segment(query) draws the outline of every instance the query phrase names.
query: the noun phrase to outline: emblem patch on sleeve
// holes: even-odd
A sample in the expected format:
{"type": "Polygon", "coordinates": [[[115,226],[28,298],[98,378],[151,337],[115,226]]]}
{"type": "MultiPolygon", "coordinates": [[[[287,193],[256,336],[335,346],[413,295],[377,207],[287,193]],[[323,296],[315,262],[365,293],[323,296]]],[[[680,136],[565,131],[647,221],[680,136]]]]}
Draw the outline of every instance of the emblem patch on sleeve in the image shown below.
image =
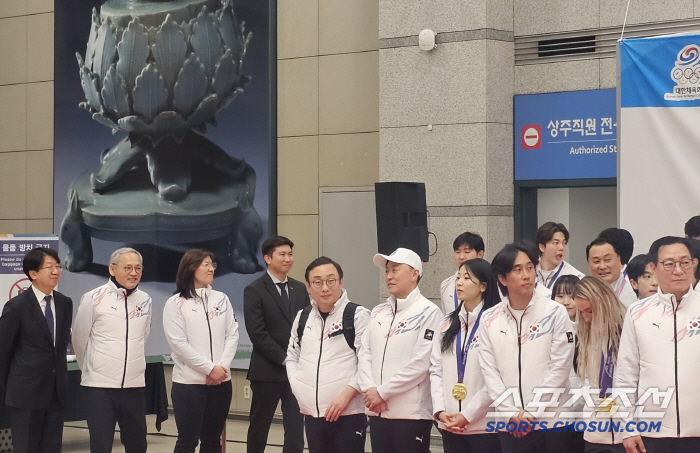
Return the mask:
{"type": "Polygon", "coordinates": [[[429,329],[426,329],[424,337],[424,339],[430,340],[432,341],[434,335],[434,331],[429,329]]]}
{"type": "Polygon", "coordinates": [[[573,332],[566,332],[567,340],[568,338],[568,343],[574,343],[574,336],[573,332]]]}

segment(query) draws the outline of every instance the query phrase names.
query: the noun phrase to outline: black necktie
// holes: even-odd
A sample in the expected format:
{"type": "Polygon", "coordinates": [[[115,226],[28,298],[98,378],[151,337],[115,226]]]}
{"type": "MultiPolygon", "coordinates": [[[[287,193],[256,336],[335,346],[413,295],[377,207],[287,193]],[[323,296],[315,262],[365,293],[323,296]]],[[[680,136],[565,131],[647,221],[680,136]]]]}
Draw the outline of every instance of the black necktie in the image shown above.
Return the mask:
{"type": "Polygon", "coordinates": [[[54,318],[51,306],[51,295],[45,296],[46,306],[44,315],[48,325],[49,330],[51,335],[52,341],[54,340],[54,318]]]}
{"type": "Polygon", "coordinates": [[[277,283],[280,289],[280,293],[282,304],[288,311],[291,317],[291,308],[289,299],[288,294],[286,290],[286,285],[288,285],[284,282],[280,282],[282,283],[277,283]]]}

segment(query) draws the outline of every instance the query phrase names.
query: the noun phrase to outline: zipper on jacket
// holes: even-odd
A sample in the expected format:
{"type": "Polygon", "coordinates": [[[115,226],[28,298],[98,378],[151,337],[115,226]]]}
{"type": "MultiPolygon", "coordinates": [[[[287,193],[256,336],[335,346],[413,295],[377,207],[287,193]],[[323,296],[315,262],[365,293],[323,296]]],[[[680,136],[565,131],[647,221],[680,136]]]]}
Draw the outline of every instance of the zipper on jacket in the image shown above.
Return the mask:
{"type": "Polygon", "coordinates": [[[521,403],[523,411],[525,409],[524,400],[522,390],[522,369],[521,360],[522,344],[521,337],[522,327],[522,323],[527,307],[526,307],[521,316],[519,322],[518,322],[516,317],[512,313],[509,308],[506,308],[516,322],[517,343],[518,347],[518,377],[519,385],[518,390],[521,403]]]}
{"type": "Polygon", "coordinates": [[[674,319],[674,351],[675,391],[676,406],[677,426],[677,437],[680,437],[680,431],[681,427],[679,402],[678,383],[678,350],[677,327],[677,323],[676,314],[678,306],[681,302],[679,300],[674,308],[673,304],[673,300],[671,303],[673,309],[674,319]]]}
{"type": "Polygon", "coordinates": [[[325,327],[326,319],[322,319],[322,325],[320,342],[318,364],[317,362],[316,385],[316,401],[317,417],[321,417],[320,413],[319,402],[319,390],[320,368],[323,346],[323,342],[325,327]]]}
{"type": "Polygon", "coordinates": [[[125,353],[125,358],[121,388],[124,388],[125,381],[128,361],[129,332],[129,324],[128,305],[128,301],[127,303],[128,296],[125,291],[124,298],[126,325],[125,353]]]}
{"type": "Polygon", "coordinates": [[[393,313],[392,319],[390,324],[390,328],[388,332],[383,352],[382,361],[380,371],[380,385],[383,384],[383,368],[385,359],[386,351],[388,344],[390,333],[393,326],[393,323],[395,319],[398,308],[398,301],[394,302],[396,303],[395,309],[393,313]]]}
{"type": "Polygon", "coordinates": [[[204,309],[205,317],[207,322],[209,337],[210,349],[210,353],[212,362],[214,361],[213,350],[213,344],[211,328],[210,322],[208,314],[207,301],[208,303],[208,296],[206,299],[202,298],[204,309]]]}

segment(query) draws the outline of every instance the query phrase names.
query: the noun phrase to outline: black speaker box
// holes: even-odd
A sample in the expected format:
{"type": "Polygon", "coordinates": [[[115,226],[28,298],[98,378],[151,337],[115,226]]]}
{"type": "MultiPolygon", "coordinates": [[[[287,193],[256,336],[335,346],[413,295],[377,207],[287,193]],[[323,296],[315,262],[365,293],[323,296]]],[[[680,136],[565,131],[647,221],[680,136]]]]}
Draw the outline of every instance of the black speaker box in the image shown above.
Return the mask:
{"type": "Polygon", "coordinates": [[[423,262],[428,262],[429,256],[426,196],[425,185],[421,183],[399,182],[375,183],[375,194],[378,252],[384,254],[390,254],[397,248],[402,247],[412,250],[418,254],[423,262]]]}

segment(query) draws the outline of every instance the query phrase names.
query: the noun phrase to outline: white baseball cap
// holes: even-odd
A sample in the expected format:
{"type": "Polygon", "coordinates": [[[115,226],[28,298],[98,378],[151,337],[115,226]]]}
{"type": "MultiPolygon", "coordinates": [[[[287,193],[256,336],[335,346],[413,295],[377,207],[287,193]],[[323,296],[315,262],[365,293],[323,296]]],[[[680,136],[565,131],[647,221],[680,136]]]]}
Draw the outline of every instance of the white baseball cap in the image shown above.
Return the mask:
{"type": "Polygon", "coordinates": [[[397,248],[391,255],[377,254],[374,256],[373,261],[375,265],[381,268],[385,268],[388,261],[400,264],[406,264],[419,271],[421,277],[423,272],[422,267],[422,262],[418,254],[409,249],[403,248],[397,248]]]}

